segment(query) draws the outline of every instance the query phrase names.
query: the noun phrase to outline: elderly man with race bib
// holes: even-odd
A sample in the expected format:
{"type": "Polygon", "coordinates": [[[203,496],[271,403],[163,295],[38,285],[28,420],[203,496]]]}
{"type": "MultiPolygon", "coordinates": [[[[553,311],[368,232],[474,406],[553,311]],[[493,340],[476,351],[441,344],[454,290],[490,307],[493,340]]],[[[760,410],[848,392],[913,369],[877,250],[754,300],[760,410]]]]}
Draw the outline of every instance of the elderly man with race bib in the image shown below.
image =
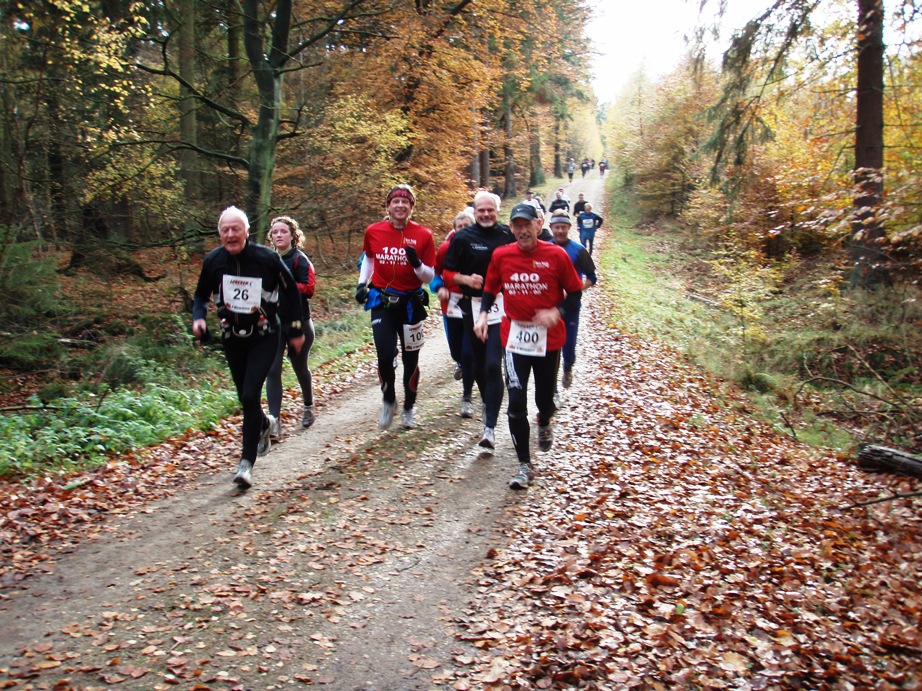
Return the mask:
{"type": "Polygon", "coordinates": [[[553,443],[551,419],[556,410],[554,400],[560,352],[567,338],[563,316],[579,307],[582,283],[567,253],[556,244],[539,241],[540,220],[533,206],[520,204],[513,208],[509,221],[516,243],[494,249],[487,273],[479,313],[476,317],[475,335],[483,341],[488,337],[490,311],[498,295],[503,294],[504,315],[499,329],[505,353],[506,386],[509,396],[507,413],[509,428],[519,463],[518,473],[508,482],[511,489],[524,489],[530,484],[533,474],[529,444],[530,430],[527,407],[527,388],[530,375],[534,373],[538,428],[538,449],[548,451],[553,443]]]}

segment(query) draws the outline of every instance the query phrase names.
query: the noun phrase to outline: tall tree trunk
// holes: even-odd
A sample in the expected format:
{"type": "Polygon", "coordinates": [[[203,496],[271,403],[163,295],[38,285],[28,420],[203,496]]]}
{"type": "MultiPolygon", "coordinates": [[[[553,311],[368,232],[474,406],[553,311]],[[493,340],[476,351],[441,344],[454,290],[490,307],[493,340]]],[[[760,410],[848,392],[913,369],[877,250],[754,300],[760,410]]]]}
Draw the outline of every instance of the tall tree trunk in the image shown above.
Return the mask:
{"type": "Polygon", "coordinates": [[[279,110],[281,102],[281,74],[275,74],[270,88],[264,92],[260,86],[260,100],[258,120],[252,132],[249,160],[246,209],[258,241],[262,243],[266,237],[272,198],[272,178],[275,165],[279,126],[279,110]]]}
{"type": "Polygon", "coordinates": [[[562,178],[564,174],[564,157],[561,151],[561,119],[562,117],[560,113],[556,113],[554,121],[554,176],[558,178],[562,178]]]}
{"type": "Polygon", "coordinates": [[[504,94],[503,103],[504,137],[503,147],[504,155],[504,181],[503,198],[512,198],[517,196],[517,187],[515,179],[515,166],[513,140],[512,100],[508,94],[504,94]]]}
{"type": "MultiPolygon", "coordinates": [[[[195,45],[195,0],[182,0],[180,7],[181,21],[178,34],[179,42],[179,68],[182,79],[185,83],[196,84],[195,45]]],[[[197,105],[193,94],[187,87],[180,85],[180,125],[182,141],[191,146],[197,146],[197,105]]],[[[200,191],[200,179],[198,169],[198,157],[193,149],[184,149],[180,156],[180,165],[185,186],[185,199],[188,207],[195,208],[199,199],[200,191]]]]}
{"type": "Polygon", "coordinates": [[[849,246],[849,256],[852,263],[852,283],[867,289],[889,282],[889,274],[886,264],[886,258],[881,251],[881,243],[885,235],[884,225],[879,216],[880,205],[883,188],[883,160],[884,146],[883,113],[884,64],[883,19],[884,15],[883,0],[858,0],[858,44],[856,112],[855,165],[854,177],[856,188],[852,221],[852,236],[849,246]]]}
{"type": "Polygon", "coordinates": [[[491,150],[488,146],[481,150],[479,155],[480,161],[480,172],[481,176],[480,181],[480,187],[486,189],[491,189],[492,184],[491,171],[491,150]]]}
{"type": "Polygon", "coordinates": [[[543,172],[543,165],[541,159],[541,150],[540,125],[535,121],[529,133],[529,186],[535,186],[542,185],[545,181],[545,176],[543,172]]]}
{"type": "Polygon", "coordinates": [[[487,108],[482,111],[481,136],[481,147],[478,155],[479,159],[480,178],[478,184],[480,188],[487,189],[491,189],[491,163],[490,159],[491,147],[491,142],[489,134],[492,130],[491,126],[492,114],[487,108]]]}
{"type": "MultiPolygon", "coordinates": [[[[4,80],[0,85],[0,226],[10,227],[17,221],[17,214],[14,210],[17,189],[16,176],[11,172],[17,169],[14,141],[14,116],[16,104],[16,99],[13,87],[4,80]]],[[[9,55],[11,41],[1,41],[0,46],[0,74],[11,74],[9,66],[12,62],[9,55]]]]}
{"type": "Polygon", "coordinates": [[[481,176],[480,164],[481,138],[480,128],[477,126],[474,137],[476,143],[474,151],[468,168],[470,185],[475,189],[479,187],[481,176]]]}
{"type": "Polygon", "coordinates": [[[266,238],[272,195],[272,180],[275,164],[281,115],[283,71],[283,66],[288,57],[287,53],[292,11],[291,0],[279,0],[275,7],[272,34],[272,45],[267,55],[264,49],[258,21],[258,0],[244,0],[244,46],[258,91],[258,116],[256,125],[252,128],[248,172],[246,209],[259,242],[263,242],[266,238]]]}
{"type": "MultiPolygon", "coordinates": [[[[195,60],[196,36],[195,27],[196,21],[196,0],[180,0],[180,24],[178,33],[179,45],[179,72],[184,83],[195,84],[197,75],[195,60]]],[[[195,213],[201,200],[201,177],[198,154],[191,148],[181,150],[179,161],[181,175],[184,181],[184,200],[188,211],[185,215],[184,234],[187,238],[196,237],[195,213]]],[[[181,140],[191,147],[198,147],[197,116],[197,101],[189,88],[180,83],[180,122],[181,140]]],[[[194,243],[200,248],[203,246],[203,237],[194,243]]]]}
{"type": "MultiPolygon", "coordinates": [[[[227,35],[227,73],[228,77],[227,92],[227,101],[233,103],[240,103],[242,98],[242,91],[241,86],[244,72],[243,37],[243,30],[242,23],[238,14],[235,10],[238,3],[234,0],[228,0],[228,7],[225,14],[228,18],[227,35]]],[[[238,147],[234,152],[238,157],[241,153],[238,147]]]]}
{"type": "MultiPolygon", "coordinates": [[[[67,176],[65,160],[60,138],[64,136],[62,126],[50,129],[47,152],[48,188],[50,212],[48,221],[54,235],[59,238],[66,238],[68,243],[75,251],[79,251],[79,246],[84,244],[85,239],[82,235],[82,226],[72,222],[72,215],[67,203],[67,176]]],[[[50,88],[46,100],[46,107],[49,123],[61,122],[62,118],[58,98],[50,88]]]]}

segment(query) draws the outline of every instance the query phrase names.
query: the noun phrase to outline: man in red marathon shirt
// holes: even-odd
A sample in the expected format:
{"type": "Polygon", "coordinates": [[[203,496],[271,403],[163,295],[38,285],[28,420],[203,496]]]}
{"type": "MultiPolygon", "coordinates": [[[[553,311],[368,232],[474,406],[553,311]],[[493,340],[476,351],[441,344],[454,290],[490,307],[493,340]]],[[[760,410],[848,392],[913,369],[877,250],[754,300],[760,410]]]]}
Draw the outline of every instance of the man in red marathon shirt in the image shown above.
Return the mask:
{"type": "Polygon", "coordinates": [[[526,489],[533,477],[529,445],[530,429],[527,408],[527,387],[530,374],[534,373],[538,426],[538,448],[544,452],[551,448],[553,437],[550,421],[555,411],[554,396],[560,352],[567,338],[563,316],[579,306],[582,284],[566,252],[556,244],[538,241],[541,224],[537,211],[526,203],[513,207],[509,222],[517,243],[494,249],[485,281],[480,313],[475,324],[475,335],[484,340],[487,334],[487,314],[497,294],[503,292],[505,313],[500,331],[505,353],[505,376],[509,398],[507,412],[509,428],[520,466],[518,472],[508,483],[511,489],[526,489]]]}
{"type": "Polygon", "coordinates": [[[399,338],[403,367],[404,401],[402,415],[403,428],[410,429],[416,427],[415,406],[420,373],[418,368],[419,352],[424,342],[423,323],[427,315],[428,294],[422,286],[433,279],[436,252],[432,232],[427,228],[409,219],[417,200],[410,185],[398,184],[391,189],[386,198],[387,219],[367,226],[364,239],[364,257],[361,267],[355,299],[371,312],[371,321],[378,362],[378,372],[384,398],[378,426],[384,430],[392,423],[397,404],[396,399],[394,358],[399,338]]]}

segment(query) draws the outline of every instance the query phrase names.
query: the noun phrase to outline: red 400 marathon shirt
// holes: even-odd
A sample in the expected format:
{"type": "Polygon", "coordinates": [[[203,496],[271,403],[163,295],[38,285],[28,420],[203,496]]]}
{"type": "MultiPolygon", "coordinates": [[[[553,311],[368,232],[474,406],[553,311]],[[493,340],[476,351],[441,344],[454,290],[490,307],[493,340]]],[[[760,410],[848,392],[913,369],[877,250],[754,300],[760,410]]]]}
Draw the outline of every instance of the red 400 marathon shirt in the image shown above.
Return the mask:
{"type": "MultiPolygon", "coordinates": [[[[537,309],[555,308],[563,302],[566,293],[581,291],[582,284],[571,261],[565,251],[555,244],[539,241],[537,247],[530,253],[523,253],[516,244],[505,245],[494,250],[487,274],[484,291],[494,294],[503,293],[505,315],[500,329],[503,346],[507,345],[511,320],[531,322],[537,309]]],[[[566,328],[562,318],[556,325],[548,330],[547,351],[562,349],[566,339],[566,328]]]]}

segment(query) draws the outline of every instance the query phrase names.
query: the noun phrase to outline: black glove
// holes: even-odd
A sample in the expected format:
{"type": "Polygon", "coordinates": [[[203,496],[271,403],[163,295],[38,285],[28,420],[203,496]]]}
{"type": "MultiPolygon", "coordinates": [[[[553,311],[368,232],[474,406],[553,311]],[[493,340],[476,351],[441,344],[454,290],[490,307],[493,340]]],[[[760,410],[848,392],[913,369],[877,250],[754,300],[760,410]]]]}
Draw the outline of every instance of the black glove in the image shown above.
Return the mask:
{"type": "Polygon", "coordinates": [[[355,298],[357,302],[361,305],[365,303],[368,295],[368,291],[367,284],[360,282],[357,287],[355,294],[355,298]]]}
{"type": "Polygon", "coordinates": [[[414,247],[408,245],[404,247],[407,259],[410,264],[414,269],[419,268],[422,264],[414,247]]]}

